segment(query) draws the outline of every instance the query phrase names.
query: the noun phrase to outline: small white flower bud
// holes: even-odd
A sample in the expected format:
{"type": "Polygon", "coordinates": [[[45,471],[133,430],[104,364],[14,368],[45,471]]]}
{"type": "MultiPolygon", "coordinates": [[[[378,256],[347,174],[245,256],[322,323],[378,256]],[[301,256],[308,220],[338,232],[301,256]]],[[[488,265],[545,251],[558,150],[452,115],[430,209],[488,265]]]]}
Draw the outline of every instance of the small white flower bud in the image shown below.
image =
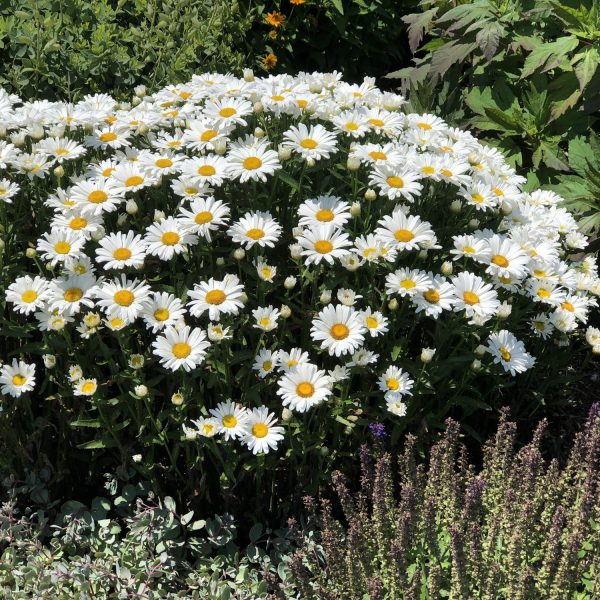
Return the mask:
{"type": "Polygon", "coordinates": [[[138,206],[134,199],[129,199],[130,200],[127,200],[125,209],[128,215],[136,215],[138,211],[138,206]]]}
{"type": "Polygon", "coordinates": [[[161,210],[159,210],[155,209],[153,219],[154,222],[159,222],[165,219],[166,217],[165,213],[161,210]]]}
{"type": "Polygon", "coordinates": [[[26,250],[26,254],[27,258],[33,259],[34,258],[37,256],[37,253],[35,248],[27,248],[26,250]]]}
{"type": "Polygon", "coordinates": [[[377,196],[377,195],[376,191],[370,188],[368,189],[367,189],[364,195],[365,199],[370,202],[376,200],[377,196]]]}
{"type": "Polygon", "coordinates": [[[259,127],[256,127],[254,131],[255,138],[256,137],[260,139],[265,137],[265,131],[259,127]]]}
{"type": "Polygon", "coordinates": [[[219,155],[223,155],[226,153],[227,147],[227,143],[226,139],[222,138],[218,138],[213,144],[214,152],[219,155]]]}
{"type": "Polygon", "coordinates": [[[509,202],[503,202],[501,205],[501,212],[506,216],[511,214],[513,210],[513,208],[509,202]]]}
{"type": "Polygon", "coordinates": [[[281,415],[282,420],[284,421],[288,421],[292,419],[293,417],[293,413],[290,409],[286,408],[283,408],[281,415]]]}
{"type": "Polygon", "coordinates": [[[133,462],[138,463],[140,463],[142,460],[142,455],[140,454],[134,454],[136,455],[132,455],[132,458],[133,462]]]}
{"type": "Polygon", "coordinates": [[[421,353],[420,358],[423,363],[427,364],[431,362],[436,352],[436,349],[432,348],[423,348],[421,353]]]}
{"type": "Polygon", "coordinates": [[[141,385],[136,385],[134,388],[134,392],[137,396],[141,398],[145,397],[148,393],[148,389],[146,385],[140,384],[141,385]]]}
{"type": "Polygon", "coordinates": [[[244,249],[242,248],[237,248],[233,253],[234,259],[239,261],[244,259],[244,258],[246,254],[244,249]]]}
{"type": "Polygon", "coordinates": [[[218,257],[216,260],[216,265],[219,266],[224,266],[225,264],[225,259],[222,257],[218,257]]]}
{"type": "Polygon", "coordinates": [[[118,215],[117,220],[117,225],[120,227],[124,225],[126,223],[128,216],[126,213],[122,213],[118,215]]]}
{"type": "Polygon", "coordinates": [[[398,309],[399,304],[397,299],[396,298],[392,298],[388,303],[388,309],[392,311],[394,311],[398,309]]]}
{"type": "Polygon", "coordinates": [[[477,219],[471,219],[468,224],[468,227],[473,230],[477,229],[479,227],[480,223],[481,222],[477,219]]]}
{"type": "Polygon", "coordinates": [[[350,209],[350,213],[353,217],[357,217],[360,216],[361,212],[361,206],[359,202],[353,202],[350,209]]]}
{"type": "Polygon", "coordinates": [[[292,154],[292,149],[287,146],[280,144],[278,148],[278,157],[281,162],[286,161],[290,159],[292,154]]]}
{"type": "Polygon", "coordinates": [[[315,164],[315,160],[311,157],[308,157],[306,160],[306,164],[307,166],[312,168],[315,164]]]}
{"type": "Polygon", "coordinates": [[[242,292],[239,298],[240,301],[244,304],[246,304],[248,301],[248,295],[244,292],[242,292]]]}
{"type": "Polygon", "coordinates": [[[471,369],[474,371],[478,371],[481,369],[482,365],[481,361],[478,359],[474,359],[472,363],[471,364],[471,369]]]}
{"type": "Polygon", "coordinates": [[[104,238],[106,233],[104,227],[102,226],[98,226],[98,228],[91,233],[91,238],[95,241],[99,241],[104,238]]]}
{"type": "Polygon", "coordinates": [[[280,315],[283,319],[287,319],[291,316],[292,312],[291,308],[287,305],[282,305],[280,309],[280,315]]]}
{"type": "Polygon", "coordinates": [[[450,205],[450,211],[455,214],[459,214],[461,212],[462,208],[462,202],[458,199],[453,201],[450,205]]]}
{"type": "Polygon", "coordinates": [[[64,168],[62,165],[58,165],[53,171],[54,175],[59,179],[63,177],[65,173],[64,168]]]}
{"type": "Polygon", "coordinates": [[[54,368],[56,364],[56,356],[52,354],[45,354],[41,357],[43,358],[44,366],[48,369],[54,368]]]}
{"type": "Polygon", "coordinates": [[[37,140],[42,139],[45,135],[44,127],[41,125],[34,125],[32,128],[31,126],[30,135],[32,138],[37,140]]]}
{"type": "Polygon", "coordinates": [[[285,289],[290,290],[294,288],[297,282],[297,281],[296,277],[292,276],[288,276],[284,281],[284,285],[285,289]]]}
{"type": "Polygon", "coordinates": [[[315,81],[314,81],[309,84],[309,91],[314,94],[320,94],[322,90],[322,86],[319,82],[315,81]]]}
{"type": "Polygon", "coordinates": [[[19,147],[24,145],[26,137],[24,133],[22,132],[18,132],[16,133],[12,133],[10,136],[11,142],[14,146],[19,147]]]}
{"type": "Polygon", "coordinates": [[[485,354],[487,350],[485,346],[481,345],[480,345],[476,347],[474,351],[474,354],[479,357],[483,357],[485,354]]]}
{"type": "Polygon", "coordinates": [[[497,311],[497,317],[500,319],[505,319],[509,317],[512,311],[512,305],[505,301],[503,301],[500,305],[497,311]]]}
{"type": "Polygon", "coordinates": [[[171,396],[171,400],[172,404],[176,406],[180,406],[183,404],[184,400],[184,396],[180,392],[176,392],[171,396]]]}
{"type": "Polygon", "coordinates": [[[427,250],[423,249],[418,253],[418,258],[422,260],[423,260],[427,259],[428,253],[427,255],[427,250]]]}
{"type": "Polygon", "coordinates": [[[253,82],[255,78],[254,74],[252,69],[245,68],[247,69],[243,69],[243,77],[244,81],[249,82],[253,82]]]}
{"type": "Polygon", "coordinates": [[[137,106],[141,103],[141,99],[138,97],[134,97],[132,100],[132,104],[135,108],[137,106]]]}
{"type": "Polygon", "coordinates": [[[320,298],[320,302],[323,304],[328,304],[331,302],[332,296],[332,291],[330,290],[325,290],[321,293],[320,298]]]}
{"type": "Polygon", "coordinates": [[[260,102],[255,102],[253,106],[253,111],[255,114],[259,114],[263,112],[264,112],[264,105],[260,102]]]}
{"type": "Polygon", "coordinates": [[[138,98],[142,98],[146,95],[147,91],[146,86],[144,85],[139,85],[134,88],[134,92],[135,94],[138,98]]]}
{"type": "Polygon", "coordinates": [[[349,156],[347,160],[347,169],[350,171],[357,171],[360,167],[361,163],[359,158],[355,156],[349,156]]]}
{"type": "Polygon", "coordinates": [[[448,261],[444,261],[441,266],[440,270],[442,274],[446,276],[450,276],[452,274],[453,270],[453,266],[452,262],[448,261]]]}
{"type": "Polygon", "coordinates": [[[292,259],[299,259],[301,258],[302,248],[299,244],[291,244],[289,247],[292,259]]]}
{"type": "Polygon", "coordinates": [[[137,131],[140,135],[146,135],[149,131],[149,126],[145,123],[143,123],[138,126],[137,131]]]}

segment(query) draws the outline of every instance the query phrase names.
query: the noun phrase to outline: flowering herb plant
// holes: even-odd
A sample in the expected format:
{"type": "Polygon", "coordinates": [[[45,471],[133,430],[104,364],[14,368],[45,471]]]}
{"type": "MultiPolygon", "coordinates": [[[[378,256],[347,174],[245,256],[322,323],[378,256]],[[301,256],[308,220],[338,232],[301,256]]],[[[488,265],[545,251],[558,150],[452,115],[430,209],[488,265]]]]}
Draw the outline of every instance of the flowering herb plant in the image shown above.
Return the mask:
{"type": "MultiPolygon", "coordinates": [[[[248,70],[243,78],[207,73],[149,96],[139,89],[132,105],[118,105],[108,94],[89,96],[77,104],[25,100],[1,93],[0,190],[3,229],[2,276],[7,353],[0,373],[6,425],[27,409],[32,417],[44,411],[58,419],[59,436],[68,438],[74,428],[82,430],[81,449],[113,447],[148,471],[155,468],[154,452],[160,448],[179,477],[185,453],[185,468],[212,469],[234,480],[234,469],[266,464],[263,456],[249,463],[250,454],[274,454],[304,462],[314,453],[326,461],[329,448],[341,453],[350,431],[367,431],[370,423],[381,422],[389,429],[435,413],[437,418],[475,393],[486,398],[533,368],[547,369],[580,333],[600,290],[595,258],[580,256],[588,241],[554,192],[522,192],[523,179],[506,163],[500,153],[434,115],[403,113],[404,98],[378,89],[371,80],[349,85],[337,73],[257,78],[248,70]]],[[[588,341],[598,348],[600,332],[589,328],[588,341]]],[[[6,426],[8,441],[17,435],[6,426]]]]}

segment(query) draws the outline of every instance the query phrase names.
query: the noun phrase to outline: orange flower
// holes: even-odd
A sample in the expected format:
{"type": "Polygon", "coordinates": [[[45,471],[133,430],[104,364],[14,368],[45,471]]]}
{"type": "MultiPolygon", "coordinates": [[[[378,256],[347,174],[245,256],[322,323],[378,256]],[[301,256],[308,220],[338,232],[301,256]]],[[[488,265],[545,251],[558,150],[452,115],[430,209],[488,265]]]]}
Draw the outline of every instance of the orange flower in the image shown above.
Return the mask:
{"type": "Polygon", "coordinates": [[[289,0],[291,4],[296,5],[300,5],[305,3],[305,0],[289,0]]]}
{"type": "Polygon", "coordinates": [[[279,12],[275,11],[267,14],[265,18],[266,23],[273,27],[277,28],[277,27],[281,26],[286,19],[285,15],[279,12]]]}
{"type": "Polygon", "coordinates": [[[278,35],[277,30],[273,29],[268,32],[268,36],[270,40],[276,40],[278,35]]]}
{"type": "Polygon", "coordinates": [[[263,59],[263,66],[264,66],[266,70],[271,70],[276,66],[278,58],[272,53],[268,53],[263,59]]]}

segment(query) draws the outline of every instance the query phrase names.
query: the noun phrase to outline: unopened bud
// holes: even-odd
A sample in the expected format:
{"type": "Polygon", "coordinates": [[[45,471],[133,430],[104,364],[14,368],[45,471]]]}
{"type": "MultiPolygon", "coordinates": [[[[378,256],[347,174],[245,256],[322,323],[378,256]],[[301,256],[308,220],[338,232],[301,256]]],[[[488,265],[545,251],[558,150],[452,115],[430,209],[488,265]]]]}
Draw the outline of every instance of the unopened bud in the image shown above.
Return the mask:
{"type": "Polygon", "coordinates": [[[224,266],[225,262],[225,259],[222,257],[218,257],[216,260],[216,265],[219,266],[224,266]]]}
{"type": "Polygon", "coordinates": [[[120,227],[124,225],[126,223],[128,216],[126,213],[122,213],[118,215],[117,220],[117,225],[120,227]]]}
{"type": "Polygon", "coordinates": [[[350,213],[353,217],[357,217],[360,216],[361,212],[361,206],[359,202],[353,202],[350,209],[350,213]]]}
{"type": "Polygon", "coordinates": [[[63,177],[65,173],[64,169],[62,165],[58,165],[53,171],[55,177],[59,179],[63,177]]]}
{"type": "Polygon", "coordinates": [[[253,82],[255,78],[254,74],[252,69],[243,69],[243,79],[247,82],[253,82]]]}
{"type": "Polygon", "coordinates": [[[106,233],[104,227],[102,226],[98,226],[95,230],[91,232],[91,238],[95,241],[99,241],[104,238],[106,233]]]}
{"type": "Polygon", "coordinates": [[[284,285],[285,289],[290,290],[294,288],[297,282],[297,281],[296,277],[292,276],[288,276],[284,281],[284,285]]]}
{"type": "Polygon", "coordinates": [[[450,205],[450,210],[452,213],[457,214],[461,212],[462,208],[462,202],[458,199],[453,201],[450,205]]]}
{"type": "Polygon", "coordinates": [[[474,351],[474,354],[479,357],[483,357],[485,354],[487,350],[485,346],[481,345],[480,345],[476,347],[474,351]]]}
{"type": "Polygon", "coordinates": [[[292,312],[291,308],[287,305],[282,305],[280,309],[280,315],[283,319],[287,319],[291,316],[292,312]]]}
{"type": "Polygon", "coordinates": [[[134,97],[132,100],[132,104],[135,108],[137,106],[141,103],[141,99],[138,97],[134,97]]]}
{"type": "Polygon", "coordinates": [[[399,304],[397,299],[396,298],[392,298],[388,303],[388,309],[392,311],[394,311],[398,309],[399,304]]]}
{"type": "Polygon", "coordinates": [[[171,400],[172,404],[176,406],[180,406],[183,404],[184,400],[184,396],[180,392],[176,392],[171,396],[171,400]]]}
{"type": "Polygon", "coordinates": [[[473,230],[477,229],[479,227],[480,223],[481,222],[477,219],[471,219],[468,224],[468,227],[473,230]]]}
{"type": "Polygon", "coordinates": [[[137,396],[141,398],[145,397],[148,393],[148,389],[146,385],[141,384],[136,386],[135,385],[134,392],[137,396]]]}
{"type": "Polygon", "coordinates": [[[127,200],[125,209],[128,215],[136,215],[138,211],[138,206],[134,199],[129,199],[130,200],[127,200]]]}
{"type": "Polygon", "coordinates": [[[233,253],[233,255],[234,259],[239,261],[244,259],[244,258],[246,254],[244,249],[242,248],[237,248],[233,253]]]}
{"type": "Polygon", "coordinates": [[[259,114],[263,112],[264,110],[264,105],[260,102],[255,102],[253,106],[253,111],[255,114],[259,114]]]}
{"type": "Polygon", "coordinates": [[[453,271],[453,267],[452,262],[448,261],[444,261],[441,266],[440,270],[442,274],[446,276],[450,276],[451,275],[453,271]]]}
{"type": "Polygon", "coordinates": [[[367,189],[364,195],[365,199],[370,202],[376,200],[377,196],[377,195],[376,191],[370,188],[368,189],[367,189]]]}
{"type": "Polygon", "coordinates": [[[328,304],[331,302],[332,296],[332,291],[330,290],[325,290],[321,293],[320,298],[320,302],[323,304],[328,304]]]}
{"type": "Polygon", "coordinates": [[[56,356],[52,354],[45,354],[41,357],[43,358],[44,366],[48,369],[54,368],[56,364],[56,356]]]}
{"type": "Polygon", "coordinates": [[[264,137],[265,137],[265,132],[262,128],[258,127],[256,127],[254,131],[255,138],[256,137],[260,139],[264,137]]]}
{"type": "Polygon", "coordinates": [[[26,257],[32,259],[36,257],[37,255],[36,249],[34,248],[27,248],[26,251],[26,257]]]}
{"type": "Polygon", "coordinates": [[[357,171],[360,167],[360,160],[358,157],[354,156],[349,156],[347,160],[347,169],[350,171],[357,171]]]}
{"type": "Polygon", "coordinates": [[[471,364],[471,369],[474,371],[478,371],[481,369],[482,365],[481,361],[479,359],[475,359],[471,364]]]}
{"type": "Polygon", "coordinates": [[[159,222],[165,219],[166,217],[165,213],[163,211],[155,209],[153,219],[154,222],[159,222]]]}
{"type": "Polygon", "coordinates": [[[213,148],[215,153],[219,155],[224,155],[227,149],[227,143],[226,139],[222,138],[218,138],[213,144],[213,148]]]}
{"type": "Polygon", "coordinates": [[[290,147],[283,145],[279,145],[278,150],[278,157],[280,161],[286,161],[290,159],[292,154],[292,151],[290,147]]]}
{"type": "Polygon", "coordinates": [[[286,408],[283,408],[281,415],[282,420],[284,421],[288,421],[292,419],[293,417],[293,413],[290,409],[286,408]]]}

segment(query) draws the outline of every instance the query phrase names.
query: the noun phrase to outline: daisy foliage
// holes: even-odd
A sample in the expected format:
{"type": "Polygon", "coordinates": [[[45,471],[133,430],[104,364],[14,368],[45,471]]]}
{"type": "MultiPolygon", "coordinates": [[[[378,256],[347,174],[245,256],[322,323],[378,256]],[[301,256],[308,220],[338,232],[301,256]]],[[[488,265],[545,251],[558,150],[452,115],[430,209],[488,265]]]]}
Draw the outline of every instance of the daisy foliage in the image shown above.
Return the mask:
{"type": "MultiPolygon", "coordinates": [[[[248,455],[288,451],[292,439],[321,431],[313,447],[331,442],[328,426],[347,433],[367,431],[369,421],[402,423],[428,416],[433,398],[448,408],[475,388],[496,390],[568,353],[572,338],[586,336],[585,327],[600,290],[596,261],[582,253],[588,241],[558,195],[542,190],[524,191],[525,180],[496,151],[435,115],[407,113],[403,97],[379,90],[369,78],[358,87],[344,83],[338,74],[306,73],[258,78],[247,72],[244,78],[209,73],[122,106],[108,95],[87,96],[75,105],[43,101],[27,102],[0,89],[0,200],[5,318],[12,328],[0,374],[3,403],[60,399],[53,407],[75,422],[104,433],[90,447],[164,444],[175,466],[173,446],[194,440],[197,465],[205,452],[228,446],[248,455]]],[[[589,346],[600,349],[600,333],[587,329],[589,346]]]]}

